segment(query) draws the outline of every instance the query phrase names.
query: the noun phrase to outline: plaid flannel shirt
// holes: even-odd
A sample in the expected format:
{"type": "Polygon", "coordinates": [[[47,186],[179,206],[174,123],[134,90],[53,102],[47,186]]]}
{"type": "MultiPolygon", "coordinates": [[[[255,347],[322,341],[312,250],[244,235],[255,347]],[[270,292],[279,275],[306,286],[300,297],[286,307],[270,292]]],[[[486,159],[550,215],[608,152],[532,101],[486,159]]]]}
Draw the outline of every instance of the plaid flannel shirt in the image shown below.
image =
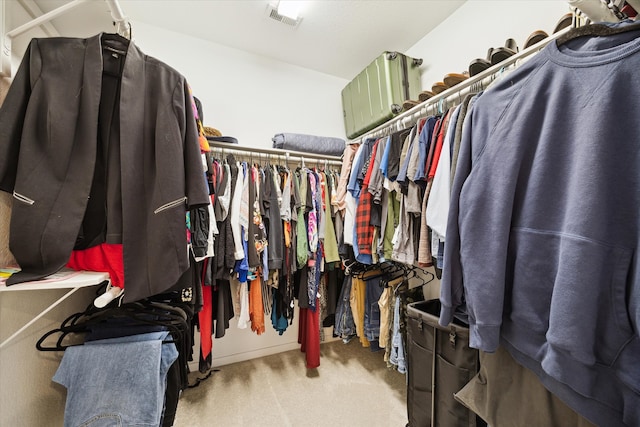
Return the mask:
{"type": "Polygon", "coordinates": [[[375,158],[378,145],[380,140],[374,144],[370,158],[366,161],[365,166],[367,169],[362,185],[361,195],[356,212],[356,222],[355,220],[357,243],[360,254],[372,255],[372,244],[374,232],[374,226],[371,225],[371,213],[373,201],[373,196],[368,190],[369,184],[374,162],[371,160],[375,158]]]}

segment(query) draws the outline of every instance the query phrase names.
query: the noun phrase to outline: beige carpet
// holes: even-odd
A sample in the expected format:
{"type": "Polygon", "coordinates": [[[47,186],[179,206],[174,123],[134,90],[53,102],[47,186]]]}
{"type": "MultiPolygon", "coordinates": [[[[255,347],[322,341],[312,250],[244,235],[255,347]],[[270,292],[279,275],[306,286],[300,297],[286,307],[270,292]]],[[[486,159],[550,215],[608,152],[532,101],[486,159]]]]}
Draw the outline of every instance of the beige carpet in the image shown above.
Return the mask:
{"type": "Polygon", "coordinates": [[[276,426],[333,427],[342,426],[359,427],[385,426],[402,427],[407,423],[405,375],[387,368],[383,358],[384,351],[374,353],[362,347],[356,339],[347,344],[338,341],[321,345],[321,364],[319,368],[309,370],[305,368],[304,354],[298,351],[291,351],[250,361],[224,366],[196,388],[186,390],[180,399],[175,422],[176,427],[209,426],[245,426],[257,427],[276,426]]]}

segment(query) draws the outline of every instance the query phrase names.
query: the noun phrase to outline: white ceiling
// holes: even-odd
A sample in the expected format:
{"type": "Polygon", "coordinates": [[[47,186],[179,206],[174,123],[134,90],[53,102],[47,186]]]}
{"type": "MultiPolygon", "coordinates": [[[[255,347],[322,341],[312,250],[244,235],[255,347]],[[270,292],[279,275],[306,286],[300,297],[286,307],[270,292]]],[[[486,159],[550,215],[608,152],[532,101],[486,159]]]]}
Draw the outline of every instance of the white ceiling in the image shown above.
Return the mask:
{"type": "MultiPolygon", "coordinates": [[[[138,21],[203,39],[346,79],[351,79],[384,50],[406,51],[465,2],[462,0],[391,0],[387,1],[365,0],[324,0],[302,1],[302,23],[295,29],[268,18],[266,12],[268,0],[185,0],[181,1],[119,0],[123,12],[134,23],[138,21]]],[[[61,36],[86,37],[102,31],[114,32],[108,6],[103,0],[90,0],[53,20],[51,24],[61,36]]],[[[44,13],[68,2],[64,0],[8,0],[9,8],[22,10],[16,2],[29,7],[36,4],[44,13]]],[[[16,39],[13,46],[16,51],[23,52],[30,38],[36,36],[34,31],[16,39]]],[[[26,15],[21,11],[8,11],[14,22],[11,29],[22,23],[26,15]]],[[[134,41],[136,36],[134,24],[133,31],[134,41]]]]}

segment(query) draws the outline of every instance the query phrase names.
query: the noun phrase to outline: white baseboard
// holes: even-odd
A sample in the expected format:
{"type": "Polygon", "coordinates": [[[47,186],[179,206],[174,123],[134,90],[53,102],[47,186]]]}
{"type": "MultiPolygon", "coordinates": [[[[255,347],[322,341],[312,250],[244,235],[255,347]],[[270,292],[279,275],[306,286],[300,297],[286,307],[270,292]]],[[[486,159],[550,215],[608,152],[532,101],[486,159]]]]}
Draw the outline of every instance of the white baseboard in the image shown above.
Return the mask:
{"type": "MultiPolygon", "coordinates": [[[[220,357],[215,357],[215,349],[212,363],[213,367],[218,367],[234,363],[241,362],[293,350],[299,350],[301,345],[296,342],[290,342],[272,346],[259,348],[259,349],[236,353],[220,357]]],[[[325,340],[321,342],[321,344],[336,341],[341,339],[332,336],[333,328],[325,328],[325,340]]],[[[189,368],[191,372],[198,372],[198,361],[196,360],[189,362],[189,368]]],[[[197,348],[194,348],[194,357],[198,354],[197,348]]]]}
{"type": "Polygon", "coordinates": [[[300,344],[296,342],[292,343],[289,343],[248,351],[229,355],[217,358],[214,355],[213,362],[213,366],[217,367],[239,362],[255,359],[292,350],[300,350],[300,344]]]}

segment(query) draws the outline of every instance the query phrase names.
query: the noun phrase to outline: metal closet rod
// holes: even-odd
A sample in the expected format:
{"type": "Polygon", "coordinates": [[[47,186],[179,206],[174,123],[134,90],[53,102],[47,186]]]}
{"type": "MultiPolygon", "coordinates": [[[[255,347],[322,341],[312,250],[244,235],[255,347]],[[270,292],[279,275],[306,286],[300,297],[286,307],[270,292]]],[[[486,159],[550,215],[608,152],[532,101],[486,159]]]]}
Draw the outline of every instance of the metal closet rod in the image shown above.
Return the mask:
{"type": "MultiPolygon", "coordinates": [[[[6,33],[5,36],[9,38],[13,38],[31,29],[47,22],[90,0],[74,0],[38,17],[6,33]]],[[[122,23],[127,21],[127,20],[121,8],[118,0],[105,0],[105,1],[109,8],[113,19],[117,23],[122,23]]]]}
{"type": "Polygon", "coordinates": [[[303,162],[311,160],[321,161],[325,161],[329,164],[334,165],[342,165],[342,159],[338,156],[333,156],[295,151],[278,149],[276,148],[258,148],[235,145],[231,145],[227,143],[214,141],[209,141],[209,145],[212,149],[225,151],[223,153],[236,154],[244,156],[249,156],[253,154],[265,154],[269,156],[276,157],[285,158],[287,162],[294,161],[299,161],[303,162]]]}
{"type": "Polygon", "coordinates": [[[436,95],[391,119],[383,124],[367,132],[360,137],[349,141],[349,144],[360,143],[368,138],[374,138],[390,134],[394,130],[400,130],[400,126],[405,122],[405,124],[415,122],[421,117],[426,116],[429,111],[438,112],[442,113],[445,107],[453,101],[453,105],[459,105],[467,94],[473,91],[477,92],[479,86],[482,90],[493,81],[508,67],[514,65],[517,61],[536,53],[550,43],[569,31],[573,27],[568,27],[546,38],[534,45],[513,55],[505,60],[470,78],[436,95]]]}

